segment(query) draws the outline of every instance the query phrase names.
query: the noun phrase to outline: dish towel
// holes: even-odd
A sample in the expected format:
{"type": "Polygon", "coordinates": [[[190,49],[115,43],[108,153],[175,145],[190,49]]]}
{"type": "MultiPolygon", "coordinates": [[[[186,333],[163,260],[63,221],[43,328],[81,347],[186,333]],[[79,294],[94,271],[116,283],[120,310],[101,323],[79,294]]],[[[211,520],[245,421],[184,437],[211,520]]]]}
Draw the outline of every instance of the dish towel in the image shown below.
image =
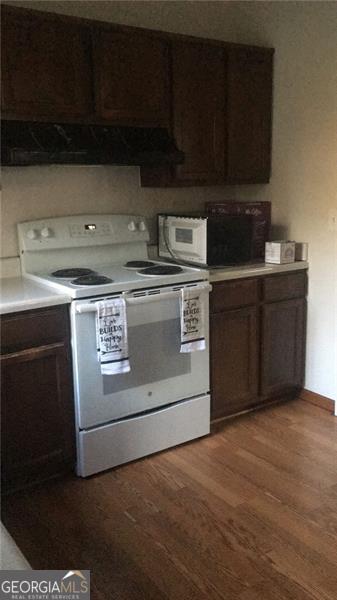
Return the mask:
{"type": "Polygon", "coordinates": [[[186,353],[198,350],[203,350],[206,348],[205,333],[205,290],[196,290],[192,288],[183,288],[181,291],[180,303],[181,323],[181,345],[180,352],[186,353]]]}
{"type": "Polygon", "coordinates": [[[104,375],[111,375],[130,372],[130,367],[128,349],[128,338],[127,325],[126,304],[124,298],[115,298],[96,302],[96,330],[98,359],[101,365],[101,373],[104,375]]]}

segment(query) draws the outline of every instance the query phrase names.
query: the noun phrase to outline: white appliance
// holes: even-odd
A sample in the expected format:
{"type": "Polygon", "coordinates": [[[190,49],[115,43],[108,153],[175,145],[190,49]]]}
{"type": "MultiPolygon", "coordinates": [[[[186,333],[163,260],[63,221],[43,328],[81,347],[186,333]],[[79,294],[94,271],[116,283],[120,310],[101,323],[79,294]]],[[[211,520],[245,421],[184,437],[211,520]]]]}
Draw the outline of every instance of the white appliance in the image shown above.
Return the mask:
{"type": "MultiPolygon", "coordinates": [[[[180,354],[180,290],[185,287],[210,290],[207,271],[155,261],[149,261],[147,254],[148,231],[145,220],[138,216],[114,215],[84,215],[21,223],[18,228],[22,270],[25,276],[68,294],[73,299],[70,306],[77,440],[77,473],[84,477],[209,433],[210,423],[208,317],[206,329],[206,350],[180,354]],[[97,357],[95,320],[97,300],[123,295],[126,301],[131,372],[115,375],[102,375],[97,357]],[[138,262],[151,262],[150,266],[137,267],[138,262]],[[76,278],[78,268],[84,271],[76,278]]],[[[206,294],[206,313],[208,309],[208,294],[206,294]]]]}
{"type": "Polygon", "coordinates": [[[167,259],[180,260],[197,265],[207,265],[207,218],[181,215],[166,215],[158,214],[159,252],[159,256],[167,259]]]}

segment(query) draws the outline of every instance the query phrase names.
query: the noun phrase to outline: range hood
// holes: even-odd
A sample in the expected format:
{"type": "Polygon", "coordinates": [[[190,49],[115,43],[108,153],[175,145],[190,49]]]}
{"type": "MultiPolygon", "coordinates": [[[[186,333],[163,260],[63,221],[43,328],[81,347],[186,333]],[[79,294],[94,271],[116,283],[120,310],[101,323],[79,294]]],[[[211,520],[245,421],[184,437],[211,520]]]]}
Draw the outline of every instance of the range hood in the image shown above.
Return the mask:
{"type": "Polygon", "coordinates": [[[2,164],[9,166],[21,166],[54,164],[73,165],[129,165],[150,166],[171,165],[183,163],[184,154],[178,150],[173,139],[169,135],[167,129],[163,128],[116,127],[101,125],[69,124],[11,121],[3,121],[1,129],[2,164]]]}

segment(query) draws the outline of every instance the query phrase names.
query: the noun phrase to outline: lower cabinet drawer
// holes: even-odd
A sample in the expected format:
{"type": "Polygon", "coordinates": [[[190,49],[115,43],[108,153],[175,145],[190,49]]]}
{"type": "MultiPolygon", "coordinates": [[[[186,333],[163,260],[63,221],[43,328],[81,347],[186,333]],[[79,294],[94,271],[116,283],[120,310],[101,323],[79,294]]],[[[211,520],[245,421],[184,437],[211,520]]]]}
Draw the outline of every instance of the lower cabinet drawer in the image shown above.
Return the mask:
{"type": "Polygon", "coordinates": [[[276,275],[264,278],[263,285],[263,300],[266,302],[272,302],[295,298],[305,297],[307,292],[307,276],[306,271],[302,271],[295,273],[289,273],[282,275],[276,275]]]}
{"type": "Polygon", "coordinates": [[[259,280],[257,279],[241,279],[213,284],[213,289],[210,296],[210,312],[213,313],[221,312],[225,310],[242,306],[249,306],[257,303],[259,298],[259,280]]]}
{"type": "Polygon", "coordinates": [[[48,309],[44,309],[27,312],[23,312],[2,316],[1,321],[1,349],[2,353],[9,352],[26,348],[39,346],[48,343],[60,341],[64,339],[68,336],[68,306],[58,306],[48,309]]]}

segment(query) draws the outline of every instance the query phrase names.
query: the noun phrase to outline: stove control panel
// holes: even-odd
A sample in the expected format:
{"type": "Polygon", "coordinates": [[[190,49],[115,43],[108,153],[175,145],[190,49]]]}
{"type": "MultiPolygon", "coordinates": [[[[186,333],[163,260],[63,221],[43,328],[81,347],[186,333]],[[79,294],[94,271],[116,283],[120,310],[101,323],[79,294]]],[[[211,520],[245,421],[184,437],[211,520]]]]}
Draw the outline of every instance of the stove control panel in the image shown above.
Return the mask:
{"type": "Polygon", "coordinates": [[[74,223],[69,226],[70,237],[86,237],[107,236],[111,235],[112,232],[110,224],[107,222],[94,222],[93,220],[87,223],[74,223]]]}
{"type": "Polygon", "coordinates": [[[44,238],[48,238],[53,237],[54,233],[52,229],[48,227],[43,227],[40,229],[30,229],[25,233],[26,237],[30,240],[36,240],[40,238],[40,237],[44,238]]]}
{"type": "Polygon", "coordinates": [[[149,233],[144,217],[137,215],[106,215],[78,215],[37,220],[18,224],[18,233],[21,252],[47,251],[71,248],[83,248],[108,245],[149,242],[149,233]]]}

